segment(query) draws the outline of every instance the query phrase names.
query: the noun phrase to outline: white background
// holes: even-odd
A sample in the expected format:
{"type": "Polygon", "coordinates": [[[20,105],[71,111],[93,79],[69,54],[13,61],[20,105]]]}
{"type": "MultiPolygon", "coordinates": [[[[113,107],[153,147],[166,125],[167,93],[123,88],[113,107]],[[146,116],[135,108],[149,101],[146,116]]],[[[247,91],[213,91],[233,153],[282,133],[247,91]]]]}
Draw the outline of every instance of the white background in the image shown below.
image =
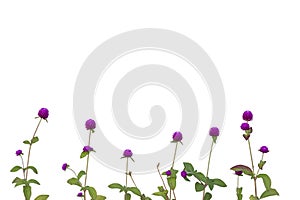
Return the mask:
{"type": "MultiPolygon", "coordinates": [[[[224,179],[229,188],[215,188],[212,199],[235,199],[235,186],[236,180],[229,168],[238,163],[250,164],[246,143],[241,137],[240,125],[242,112],[249,108],[254,114],[252,143],[256,162],[260,156],[256,150],[262,145],[269,145],[270,153],[266,155],[267,163],[264,171],[271,175],[273,187],[277,189],[281,196],[269,199],[295,199],[298,187],[297,183],[299,163],[297,164],[299,148],[299,119],[300,107],[298,69],[300,64],[299,55],[300,50],[299,5],[297,1],[197,1],[117,1],[73,1],[0,1],[0,89],[1,93],[0,114],[1,127],[0,164],[0,191],[1,199],[22,199],[21,188],[13,188],[11,182],[16,175],[8,171],[21,160],[13,154],[18,148],[26,151],[22,141],[30,138],[37,123],[34,119],[39,108],[46,107],[50,109],[49,124],[43,123],[38,133],[41,141],[33,147],[32,162],[39,170],[38,178],[42,185],[33,187],[33,196],[43,193],[51,194],[51,199],[76,199],[77,188],[67,185],[66,180],[72,175],[61,170],[62,163],[68,162],[77,170],[84,168],[84,162],[78,159],[82,147],[74,124],[72,107],[74,83],[82,64],[88,55],[100,44],[114,35],[134,29],[143,28],[160,28],[169,29],[183,34],[195,41],[207,52],[216,65],[224,84],[226,96],[226,120],[222,130],[223,134],[213,153],[210,175],[224,179]]],[[[124,175],[114,172],[92,159],[90,171],[89,184],[95,186],[98,191],[111,199],[122,199],[119,193],[108,189],[107,185],[113,182],[124,182],[124,175]]],[[[151,194],[161,183],[157,174],[136,176],[136,181],[144,193],[151,194]]],[[[199,199],[201,195],[193,192],[194,188],[193,183],[186,183],[180,179],[178,183],[177,195],[179,199],[199,199]]],[[[183,166],[179,163],[189,158],[203,172],[206,168],[207,159],[198,161],[199,150],[189,151],[176,165],[179,170],[183,166]]],[[[245,200],[253,190],[253,183],[245,176],[241,182],[245,188],[245,200]]],[[[208,129],[199,129],[203,133],[208,129]]]]}

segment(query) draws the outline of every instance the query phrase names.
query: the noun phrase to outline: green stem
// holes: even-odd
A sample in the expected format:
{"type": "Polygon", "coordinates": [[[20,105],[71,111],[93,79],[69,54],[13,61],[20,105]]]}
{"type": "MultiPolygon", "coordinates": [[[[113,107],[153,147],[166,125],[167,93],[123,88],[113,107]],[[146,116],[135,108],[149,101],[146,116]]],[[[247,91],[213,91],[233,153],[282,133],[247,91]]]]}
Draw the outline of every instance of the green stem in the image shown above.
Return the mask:
{"type": "Polygon", "coordinates": [[[127,189],[128,181],[128,157],[126,157],[126,173],[125,171],[126,177],[126,187],[127,189]]]}
{"type": "Polygon", "coordinates": [[[68,168],[75,176],[76,178],[77,176],[77,175],[75,171],[73,169],[69,168],[68,168]]]}
{"type": "Polygon", "coordinates": [[[25,171],[24,160],[22,156],[23,155],[20,155],[22,163],[23,171],[22,169],[24,178],[25,180],[25,171]]]}
{"type": "Polygon", "coordinates": [[[206,177],[208,177],[209,170],[210,166],[211,158],[213,147],[214,143],[213,140],[211,146],[210,150],[208,163],[206,177]]]}
{"type": "Polygon", "coordinates": [[[166,185],[161,175],[161,173],[159,169],[160,162],[159,164],[158,162],[157,166],[157,170],[159,175],[161,179],[165,190],[167,190],[166,185]]]}
{"type": "MultiPolygon", "coordinates": [[[[87,182],[88,172],[89,164],[90,152],[88,152],[86,166],[85,174],[84,187],[86,187],[87,182]]],[[[88,141],[88,146],[90,146],[91,136],[92,130],[90,130],[88,141]]],[[[86,190],[84,190],[84,200],[86,200],[86,190]]]]}
{"type": "MultiPolygon", "coordinates": [[[[30,141],[29,147],[27,161],[26,167],[26,171],[25,180],[29,179],[28,178],[28,171],[29,171],[28,169],[30,158],[32,146],[32,142],[31,143],[30,141]]],[[[31,142],[33,138],[34,138],[41,123],[42,119],[41,117],[36,128],[34,132],[33,136],[31,140],[31,142]]]]}
{"type": "Polygon", "coordinates": [[[133,172],[129,171],[129,175],[135,187],[138,188],[133,178],[132,173],[133,172]]]}
{"type": "Polygon", "coordinates": [[[176,200],[175,190],[172,190],[173,192],[174,199],[176,200]]]}
{"type": "Polygon", "coordinates": [[[172,165],[171,169],[173,169],[176,156],[178,146],[178,142],[176,142],[176,144],[173,158],[172,165]]]}
{"type": "MultiPolygon", "coordinates": [[[[248,140],[248,144],[250,155],[252,167],[253,174],[255,172],[254,171],[255,169],[254,168],[254,164],[253,159],[251,146],[250,141],[250,137],[248,140]]],[[[253,176],[254,183],[255,195],[256,199],[258,197],[257,194],[257,190],[256,175],[254,174],[253,175],[254,177],[253,176]]]]}
{"type": "MultiPolygon", "coordinates": [[[[208,177],[210,166],[212,152],[214,143],[214,141],[212,141],[209,155],[208,163],[207,168],[206,177],[208,177]]],[[[204,200],[205,193],[205,189],[207,185],[206,185],[203,191],[203,198],[204,200]]]]}

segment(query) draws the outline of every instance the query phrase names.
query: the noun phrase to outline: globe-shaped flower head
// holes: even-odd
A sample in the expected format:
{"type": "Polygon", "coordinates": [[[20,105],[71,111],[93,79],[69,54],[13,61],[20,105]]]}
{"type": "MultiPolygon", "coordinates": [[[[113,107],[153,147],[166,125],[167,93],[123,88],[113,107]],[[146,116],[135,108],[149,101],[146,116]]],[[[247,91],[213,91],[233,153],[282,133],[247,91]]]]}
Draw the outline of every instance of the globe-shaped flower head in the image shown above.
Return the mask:
{"type": "Polygon", "coordinates": [[[49,114],[49,112],[47,108],[41,108],[38,113],[38,116],[41,118],[46,120],[48,118],[49,114]]]}
{"type": "Polygon", "coordinates": [[[89,130],[94,130],[96,128],[96,124],[94,120],[92,119],[88,119],[85,124],[86,129],[89,130]]]}
{"type": "Polygon", "coordinates": [[[219,136],[219,129],[216,127],[212,127],[211,129],[210,127],[209,135],[211,136],[215,136],[215,137],[219,136]]]}
{"type": "Polygon", "coordinates": [[[242,118],[246,121],[251,121],[253,119],[253,115],[251,111],[248,110],[244,112],[242,117],[244,117],[242,118]]]}
{"type": "Polygon", "coordinates": [[[130,149],[126,149],[125,151],[124,149],[123,156],[126,157],[132,157],[133,154],[131,150],[130,149]]]}
{"type": "Polygon", "coordinates": [[[181,141],[183,138],[182,133],[178,131],[176,132],[174,132],[172,137],[173,139],[173,141],[177,142],[181,142],[181,141]]]}
{"type": "Polygon", "coordinates": [[[268,147],[267,146],[263,146],[258,150],[263,153],[268,153],[269,151],[268,147]]]}

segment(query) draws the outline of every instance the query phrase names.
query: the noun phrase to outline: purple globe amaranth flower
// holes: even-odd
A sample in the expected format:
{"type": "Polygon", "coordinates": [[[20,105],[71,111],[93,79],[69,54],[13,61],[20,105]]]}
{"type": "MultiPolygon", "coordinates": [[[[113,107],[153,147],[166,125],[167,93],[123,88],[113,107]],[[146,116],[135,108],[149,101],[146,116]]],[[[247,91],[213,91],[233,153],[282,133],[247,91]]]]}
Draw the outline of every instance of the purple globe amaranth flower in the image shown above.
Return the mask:
{"type": "Polygon", "coordinates": [[[167,173],[166,174],[167,176],[171,176],[171,171],[169,170],[165,172],[167,173]]]}
{"type": "Polygon", "coordinates": [[[176,132],[174,132],[172,137],[173,139],[173,141],[180,142],[183,138],[182,133],[178,131],[176,132]]]}
{"type": "Polygon", "coordinates": [[[124,149],[123,156],[126,157],[131,157],[133,154],[131,150],[130,149],[126,149],[125,151],[124,149]]]}
{"type": "Polygon", "coordinates": [[[253,119],[253,115],[251,111],[248,110],[244,112],[242,117],[244,117],[242,118],[246,121],[251,121],[253,119]]]}
{"type": "Polygon", "coordinates": [[[239,176],[242,176],[243,172],[244,171],[235,171],[235,174],[239,176]]]}
{"type": "Polygon", "coordinates": [[[38,116],[43,119],[47,119],[49,115],[49,112],[47,108],[41,108],[38,113],[38,116]]]}
{"type": "Polygon", "coordinates": [[[216,127],[212,127],[211,129],[210,127],[209,135],[212,136],[219,136],[219,129],[216,127]]]}
{"type": "Polygon", "coordinates": [[[77,195],[77,197],[83,197],[83,193],[81,192],[80,191],[77,195]]]}
{"type": "Polygon", "coordinates": [[[185,178],[187,177],[187,173],[184,169],[181,173],[181,175],[184,179],[185,178]]]}
{"type": "Polygon", "coordinates": [[[92,130],[96,128],[96,124],[94,120],[92,119],[88,119],[85,124],[86,129],[88,130],[92,130]]]}
{"type": "Polygon", "coordinates": [[[263,153],[268,153],[269,151],[268,147],[267,146],[264,146],[260,147],[259,151],[263,153]]]}
{"type": "Polygon", "coordinates": [[[16,152],[16,156],[18,156],[23,155],[23,154],[22,150],[17,150],[16,152]]]}
{"type": "Polygon", "coordinates": [[[241,126],[240,126],[242,130],[246,130],[245,131],[250,129],[250,125],[247,123],[242,123],[241,126]]]}
{"type": "Polygon", "coordinates": [[[62,166],[62,170],[66,171],[67,167],[68,169],[68,164],[66,163],[65,162],[62,166]]]}
{"type": "Polygon", "coordinates": [[[83,150],[84,152],[88,152],[93,151],[93,148],[89,146],[84,146],[83,150]]]}

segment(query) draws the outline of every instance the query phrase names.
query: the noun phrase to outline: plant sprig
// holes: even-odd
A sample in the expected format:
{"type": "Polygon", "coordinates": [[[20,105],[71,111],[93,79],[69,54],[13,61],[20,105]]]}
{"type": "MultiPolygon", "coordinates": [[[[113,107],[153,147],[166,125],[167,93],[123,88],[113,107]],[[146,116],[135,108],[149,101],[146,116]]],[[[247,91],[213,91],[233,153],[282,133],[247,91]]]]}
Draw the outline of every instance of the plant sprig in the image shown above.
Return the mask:
{"type": "MultiPolygon", "coordinates": [[[[11,182],[16,185],[14,187],[23,186],[23,193],[25,200],[30,200],[32,195],[32,189],[31,184],[33,184],[40,185],[40,184],[37,180],[33,179],[29,179],[29,170],[30,170],[36,174],[38,174],[38,170],[33,166],[29,165],[30,163],[31,153],[33,144],[38,143],[39,139],[36,135],[42,121],[43,120],[47,121],[48,115],[49,117],[49,112],[47,108],[41,108],[38,113],[38,117],[39,121],[31,139],[23,141],[24,144],[29,145],[29,146],[26,165],[24,163],[23,152],[22,150],[18,150],[16,151],[16,155],[20,157],[21,159],[22,166],[17,165],[13,167],[10,171],[11,172],[18,172],[19,170],[23,170],[22,171],[23,178],[17,177],[11,182]]],[[[44,200],[48,199],[49,195],[47,195],[43,194],[36,197],[35,200],[44,200]]]]}

